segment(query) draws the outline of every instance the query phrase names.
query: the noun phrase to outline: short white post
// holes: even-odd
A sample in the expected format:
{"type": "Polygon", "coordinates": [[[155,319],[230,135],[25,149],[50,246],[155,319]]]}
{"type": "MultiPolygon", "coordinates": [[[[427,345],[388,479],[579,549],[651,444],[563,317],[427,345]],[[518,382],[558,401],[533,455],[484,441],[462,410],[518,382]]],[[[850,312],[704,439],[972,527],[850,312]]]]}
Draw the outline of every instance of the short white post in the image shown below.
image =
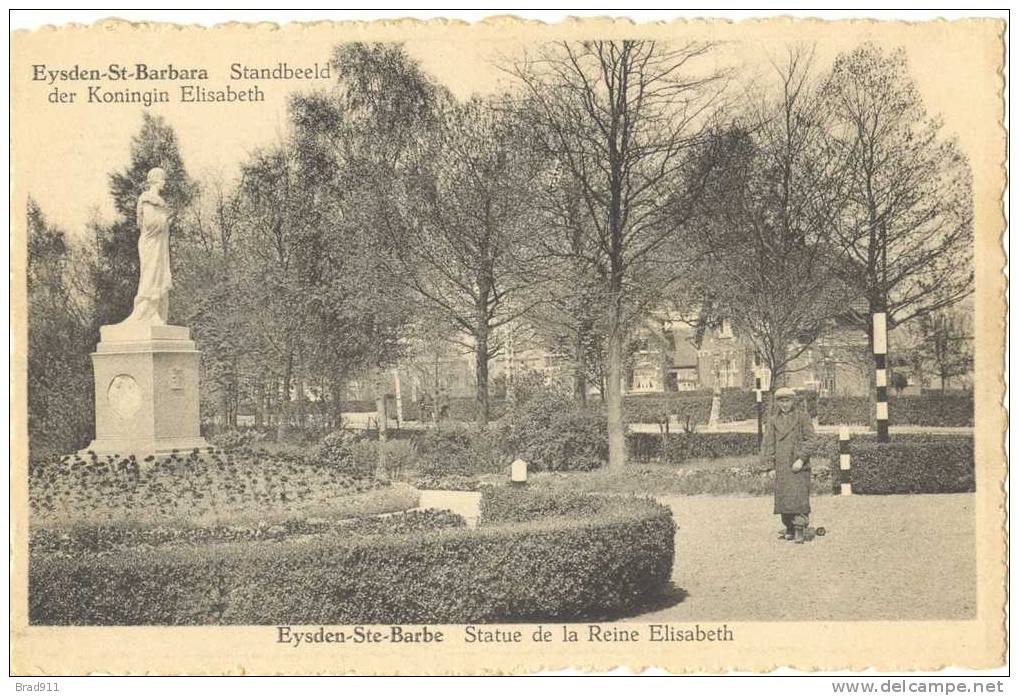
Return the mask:
{"type": "Polygon", "coordinates": [[[520,458],[517,458],[511,463],[510,478],[511,485],[518,486],[523,486],[527,484],[528,469],[528,465],[526,461],[520,458]]]}

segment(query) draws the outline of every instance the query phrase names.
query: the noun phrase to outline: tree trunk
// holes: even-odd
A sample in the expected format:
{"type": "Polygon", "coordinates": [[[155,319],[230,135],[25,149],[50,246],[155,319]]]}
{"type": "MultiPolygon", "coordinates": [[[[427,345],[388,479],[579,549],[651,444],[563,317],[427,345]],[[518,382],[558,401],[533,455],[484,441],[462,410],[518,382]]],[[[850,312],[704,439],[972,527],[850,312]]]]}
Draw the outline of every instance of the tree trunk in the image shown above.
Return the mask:
{"type": "Polygon", "coordinates": [[[331,384],[331,406],[332,416],[330,425],[334,429],[340,428],[342,423],[342,387],[343,381],[338,376],[334,375],[331,384]]]}
{"type": "Polygon", "coordinates": [[[220,404],[219,425],[222,431],[226,431],[230,428],[229,419],[229,407],[228,403],[229,397],[226,385],[225,384],[220,387],[220,404]]]}
{"type": "Polygon", "coordinates": [[[588,370],[586,348],[585,350],[587,334],[583,324],[577,329],[575,344],[574,348],[575,352],[574,361],[574,396],[576,401],[581,404],[586,404],[587,398],[587,374],[588,370]]]}
{"type": "Polygon", "coordinates": [[[277,426],[277,439],[282,441],[285,437],[290,418],[290,392],[293,374],[293,355],[289,353],[285,361],[280,404],[280,414],[277,426]]]}
{"type": "Polygon", "coordinates": [[[619,308],[614,301],[607,339],[608,343],[607,358],[606,397],[609,446],[609,470],[619,471],[625,467],[626,457],[622,394],[623,358],[623,344],[622,325],[619,308]]]}
{"type": "Polygon", "coordinates": [[[489,400],[488,338],[488,327],[486,321],[479,321],[475,338],[476,404],[476,422],[481,426],[488,426],[490,407],[489,400]]]}
{"type": "Polygon", "coordinates": [[[386,390],[383,370],[379,367],[374,376],[374,385],[376,409],[376,416],[378,423],[378,457],[377,472],[380,476],[384,476],[386,469],[386,444],[388,437],[388,424],[386,404],[386,390]]]}

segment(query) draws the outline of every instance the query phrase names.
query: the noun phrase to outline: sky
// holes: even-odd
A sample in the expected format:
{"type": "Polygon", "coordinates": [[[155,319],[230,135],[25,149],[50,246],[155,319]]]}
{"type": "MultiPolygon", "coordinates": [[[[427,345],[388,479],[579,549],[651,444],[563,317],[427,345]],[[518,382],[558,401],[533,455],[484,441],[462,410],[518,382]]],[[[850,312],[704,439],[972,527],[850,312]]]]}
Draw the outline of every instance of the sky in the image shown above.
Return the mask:
{"type": "MultiPolygon", "coordinates": [[[[208,88],[261,86],[267,101],[256,104],[153,104],[149,111],[164,116],[176,131],[184,163],[193,178],[232,178],[249,154],[284,137],[287,131],[286,102],[293,92],[328,88],[333,80],[287,81],[229,81],[231,63],[270,68],[282,61],[296,67],[327,63],[332,47],[341,40],[410,38],[405,47],[433,77],[461,97],[508,87],[512,81],[498,66],[521,56],[537,42],[555,37],[557,28],[544,25],[483,25],[465,41],[462,27],[434,21],[409,31],[398,26],[376,28],[370,36],[363,28],[311,25],[283,29],[267,24],[234,31],[224,28],[191,31],[170,27],[148,30],[102,27],[17,33],[12,40],[12,172],[15,194],[32,194],[48,218],[75,237],[83,234],[92,215],[108,218],[113,214],[107,176],[127,166],[131,138],[141,125],[143,107],[136,104],[83,104],[89,82],[67,82],[56,85],[80,92],[74,104],[52,104],[47,101],[55,86],[31,78],[38,64],[49,68],[102,67],[114,62],[128,67],[140,62],[156,67],[205,67],[209,72],[208,88]]],[[[763,85],[772,73],[771,59],[781,56],[792,42],[815,46],[817,69],[827,69],[835,55],[866,40],[906,48],[915,80],[930,111],[944,116],[946,133],[957,136],[965,153],[986,158],[987,135],[972,128],[976,110],[996,107],[995,75],[987,75],[986,63],[999,49],[988,30],[964,31],[954,24],[857,23],[840,25],[790,22],[784,24],[740,23],[660,25],[656,30],[663,40],[707,39],[720,42],[711,60],[733,69],[737,85],[763,85]]],[[[107,90],[159,87],[176,94],[180,82],[114,83],[107,81],[98,85],[107,90]]],[[[630,24],[607,27],[621,36],[633,31],[630,24]]]]}

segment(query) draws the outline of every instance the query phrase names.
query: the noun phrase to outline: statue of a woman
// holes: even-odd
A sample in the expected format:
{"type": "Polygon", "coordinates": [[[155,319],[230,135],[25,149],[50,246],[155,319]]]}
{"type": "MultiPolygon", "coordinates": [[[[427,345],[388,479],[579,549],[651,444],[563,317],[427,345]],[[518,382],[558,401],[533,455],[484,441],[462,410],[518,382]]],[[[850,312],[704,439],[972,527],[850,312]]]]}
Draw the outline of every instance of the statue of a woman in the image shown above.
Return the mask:
{"type": "Polygon", "coordinates": [[[136,217],[139,230],[138,248],[140,269],[138,286],[132,313],[123,323],[143,323],[153,325],[166,325],[168,313],[168,294],[172,285],[169,256],[170,212],[166,203],[160,195],[165,182],[165,172],[159,167],[151,169],[147,176],[148,189],[139,196],[136,211],[136,217]]]}

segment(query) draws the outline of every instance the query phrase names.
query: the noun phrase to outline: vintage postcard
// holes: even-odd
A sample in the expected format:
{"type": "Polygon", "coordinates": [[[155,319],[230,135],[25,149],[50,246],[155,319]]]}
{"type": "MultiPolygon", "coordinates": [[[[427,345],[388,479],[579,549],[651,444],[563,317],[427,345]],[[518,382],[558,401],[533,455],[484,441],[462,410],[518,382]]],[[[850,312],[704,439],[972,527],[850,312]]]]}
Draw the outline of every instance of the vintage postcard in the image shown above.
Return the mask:
{"type": "Polygon", "coordinates": [[[11,32],[11,671],[16,674],[529,674],[544,670],[664,669],[673,672],[986,669],[1003,665],[1006,650],[1004,337],[1005,21],[987,18],[909,22],[778,18],[644,22],[605,18],[546,23],[497,16],[474,24],[447,20],[186,25],[108,20],[11,32]]]}

